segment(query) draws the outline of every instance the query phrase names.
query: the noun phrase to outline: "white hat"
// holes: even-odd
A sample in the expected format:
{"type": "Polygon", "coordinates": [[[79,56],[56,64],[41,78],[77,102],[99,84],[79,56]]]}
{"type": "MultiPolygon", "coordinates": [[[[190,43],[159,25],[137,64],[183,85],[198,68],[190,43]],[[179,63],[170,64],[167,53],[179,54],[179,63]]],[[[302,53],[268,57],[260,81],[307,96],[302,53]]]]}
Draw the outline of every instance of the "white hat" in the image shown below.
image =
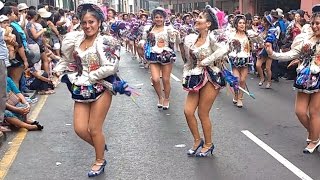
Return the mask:
{"type": "Polygon", "coordinates": [[[5,15],[1,15],[0,18],[0,23],[4,22],[5,21],[10,19],[5,15]]]}
{"type": "Polygon", "coordinates": [[[0,11],[4,6],[4,5],[2,1],[0,1],[0,11]]]}
{"type": "Polygon", "coordinates": [[[19,11],[24,10],[29,8],[26,3],[19,3],[17,7],[19,11]]]}
{"type": "Polygon", "coordinates": [[[279,8],[276,9],[276,10],[278,13],[279,18],[280,17],[284,17],[283,12],[283,10],[279,8]]]}
{"type": "Polygon", "coordinates": [[[38,10],[38,14],[43,18],[49,18],[50,17],[52,13],[47,11],[45,8],[41,8],[38,10]]]}

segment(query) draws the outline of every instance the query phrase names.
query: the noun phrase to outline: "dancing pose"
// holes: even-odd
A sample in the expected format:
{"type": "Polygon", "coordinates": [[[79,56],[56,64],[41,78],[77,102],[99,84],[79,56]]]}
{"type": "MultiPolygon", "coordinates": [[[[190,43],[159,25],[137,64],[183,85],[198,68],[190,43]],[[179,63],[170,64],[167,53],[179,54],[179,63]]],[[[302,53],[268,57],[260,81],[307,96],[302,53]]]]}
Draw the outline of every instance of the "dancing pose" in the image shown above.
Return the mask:
{"type": "MultiPolygon", "coordinates": [[[[263,48],[258,56],[258,58],[256,64],[256,68],[259,74],[260,79],[259,86],[262,86],[265,80],[264,73],[263,74],[262,64],[264,63],[267,65],[265,65],[267,73],[267,80],[266,89],[270,89],[271,87],[271,83],[272,73],[271,68],[272,60],[265,52],[264,48],[263,48]]],[[[273,19],[271,15],[266,15],[262,20],[261,24],[263,27],[263,32],[262,32],[258,35],[260,36],[264,39],[266,39],[267,35],[267,34],[272,27],[273,29],[272,20],[273,19]]],[[[273,47],[275,50],[276,46],[275,43],[273,43],[273,47]]]]}
{"type": "Polygon", "coordinates": [[[174,44],[176,40],[179,41],[179,33],[170,26],[164,26],[165,20],[167,15],[164,9],[159,7],[152,11],[152,16],[153,24],[145,34],[144,39],[146,40],[145,49],[145,55],[147,60],[150,64],[150,68],[152,79],[153,86],[158,96],[158,108],[163,108],[163,110],[169,109],[169,100],[171,87],[170,82],[170,76],[172,69],[172,64],[175,60],[176,56],[173,50],[174,44]],[[164,96],[163,98],[161,85],[160,80],[160,70],[162,73],[162,80],[164,88],[164,96]]]}
{"type": "Polygon", "coordinates": [[[284,61],[288,61],[294,59],[299,58],[300,64],[297,69],[297,77],[293,86],[298,90],[296,98],[295,107],[295,112],[302,125],[306,128],[309,134],[307,140],[308,146],[302,151],[305,153],[313,153],[316,148],[320,145],[320,141],[319,137],[320,131],[320,91],[319,93],[320,85],[320,38],[320,5],[312,7],[313,14],[311,20],[311,24],[313,33],[303,33],[297,36],[293,42],[292,46],[290,51],[283,53],[279,53],[273,52],[272,47],[270,43],[266,43],[266,49],[268,53],[270,58],[284,61]]]}
{"type": "Polygon", "coordinates": [[[103,28],[102,23],[104,19],[104,15],[100,8],[93,4],[83,4],[78,6],[77,13],[80,18],[81,24],[83,31],[77,31],[68,33],[62,43],[62,49],[63,59],[58,64],[54,70],[56,75],[59,76],[66,70],[70,71],[71,67],[75,67],[73,72],[62,76],[61,80],[66,83],[74,101],[74,128],[77,135],[95,148],[96,159],[88,174],[89,178],[99,175],[103,172],[107,162],[104,157],[104,152],[107,148],[105,141],[105,137],[103,133],[103,124],[111,104],[112,100],[112,95],[111,91],[102,85],[101,80],[111,76],[115,75],[118,70],[119,62],[119,54],[120,44],[116,39],[111,36],[101,35],[100,32],[103,28]]]}
{"type": "MultiPolygon", "coordinates": [[[[237,77],[240,83],[240,88],[241,86],[244,90],[246,86],[246,80],[248,72],[248,65],[250,57],[250,43],[247,35],[246,34],[246,20],[245,16],[241,15],[236,15],[234,19],[234,26],[236,30],[236,33],[231,35],[230,38],[230,47],[231,53],[229,53],[229,60],[231,64],[233,73],[233,75],[237,77]]],[[[241,91],[235,91],[234,94],[233,103],[237,105],[237,107],[242,108],[243,106],[243,92],[241,91]]]]}
{"type": "Polygon", "coordinates": [[[185,116],[189,127],[194,139],[194,146],[186,153],[189,155],[195,155],[200,157],[207,156],[211,151],[211,155],[214,148],[212,141],[212,127],[209,115],[212,106],[221,88],[225,85],[225,81],[222,75],[221,69],[225,61],[225,57],[228,52],[227,40],[222,31],[218,31],[218,21],[213,8],[207,6],[205,10],[199,15],[195,22],[195,27],[199,34],[190,34],[185,39],[185,46],[186,60],[183,72],[183,86],[188,92],[184,109],[185,116]],[[195,114],[196,109],[198,109],[198,115],[202,125],[204,136],[204,141],[200,136],[196,119],[195,114]],[[201,151],[197,153],[197,150],[202,147],[201,151]]]}
{"type": "MultiPolygon", "coordinates": [[[[145,44],[141,43],[141,41],[142,35],[148,19],[148,14],[144,13],[140,13],[140,17],[139,22],[140,23],[139,30],[139,35],[137,39],[136,38],[136,42],[137,52],[140,59],[140,63],[141,61],[145,66],[146,68],[147,64],[147,63],[144,56],[144,49],[143,45],[145,44]]],[[[141,11],[140,9],[139,13],[141,11]]]]}

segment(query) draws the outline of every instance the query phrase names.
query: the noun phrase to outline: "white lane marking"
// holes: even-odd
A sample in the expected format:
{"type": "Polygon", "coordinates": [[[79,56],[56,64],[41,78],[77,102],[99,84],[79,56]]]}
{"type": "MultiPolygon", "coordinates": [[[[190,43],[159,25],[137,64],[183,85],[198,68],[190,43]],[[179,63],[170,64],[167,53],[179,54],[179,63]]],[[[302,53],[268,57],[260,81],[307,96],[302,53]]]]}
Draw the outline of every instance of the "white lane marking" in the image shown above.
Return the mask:
{"type": "Polygon", "coordinates": [[[171,73],[170,77],[171,75],[171,79],[172,77],[175,81],[179,82],[182,81],[180,79],[171,73]]]}
{"type": "Polygon", "coordinates": [[[248,130],[242,130],[241,132],[244,134],[250,139],[267,152],[282,164],[287,168],[301,179],[304,180],[314,180],[306,174],[301,170],[294,165],[278,153],[269,146],[262,141],[248,130]]]}

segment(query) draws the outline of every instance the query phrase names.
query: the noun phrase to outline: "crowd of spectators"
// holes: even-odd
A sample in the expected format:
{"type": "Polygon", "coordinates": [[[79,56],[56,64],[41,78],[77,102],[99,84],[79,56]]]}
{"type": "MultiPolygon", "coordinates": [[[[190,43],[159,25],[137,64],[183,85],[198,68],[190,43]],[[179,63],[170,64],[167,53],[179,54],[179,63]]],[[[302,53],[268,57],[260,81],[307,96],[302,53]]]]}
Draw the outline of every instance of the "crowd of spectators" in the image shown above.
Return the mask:
{"type": "Polygon", "coordinates": [[[73,12],[46,5],[39,5],[38,7],[30,6],[24,3],[17,4],[10,2],[4,4],[0,1],[0,96],[0,139],[3,137],[5,132],[10,131],[14,128],[25,128],[28,130],[42,130],[43,126],[38,122],[28,118],[32,104],[37,102],[37,95],[50,95],[55,93],[54,89],[59,81],[52,76],[52,70],[55,65],[60,59],[60,50],[62,38],[66,33],[74,30],[79,27],[79,19],[75,16],[73,12]]]}

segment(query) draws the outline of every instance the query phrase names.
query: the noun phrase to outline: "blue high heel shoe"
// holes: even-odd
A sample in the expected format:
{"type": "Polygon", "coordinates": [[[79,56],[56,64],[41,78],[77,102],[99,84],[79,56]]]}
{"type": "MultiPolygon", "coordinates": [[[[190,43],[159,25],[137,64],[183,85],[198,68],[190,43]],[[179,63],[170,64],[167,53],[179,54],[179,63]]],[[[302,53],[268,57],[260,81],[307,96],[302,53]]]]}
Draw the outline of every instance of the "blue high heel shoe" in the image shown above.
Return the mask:
{"type": "Polygon", "coordinates": [[[91,170],[88,172],[88,177],[93,177],[98,176],[104,172],[105,167],[107,163],[107,162],[105,159],[103,163],[96,163],[93,165],[100,166],[100,167],[97,171],[91,170]]]}
{"type": "Polygon", "coordinates": [[[190,156],[195,154],[200,147],[203,147],[204,143],[203,139],[199,139],[201,140],[199,145],[198,145],[196,149],[192,149],[192,148],[188,150],[187,155],[189,155],[190,156]]]}
{"type": "Polygon", "coordinates": [[[213,154],[214,146],[215,145],[211,144],[211,147],[206,147],[204,148],[208,150],[204,152],[200,152],[196,154],[196,157],[204,157],[208,156],[211,151],[211,156],[213,154]]]}

